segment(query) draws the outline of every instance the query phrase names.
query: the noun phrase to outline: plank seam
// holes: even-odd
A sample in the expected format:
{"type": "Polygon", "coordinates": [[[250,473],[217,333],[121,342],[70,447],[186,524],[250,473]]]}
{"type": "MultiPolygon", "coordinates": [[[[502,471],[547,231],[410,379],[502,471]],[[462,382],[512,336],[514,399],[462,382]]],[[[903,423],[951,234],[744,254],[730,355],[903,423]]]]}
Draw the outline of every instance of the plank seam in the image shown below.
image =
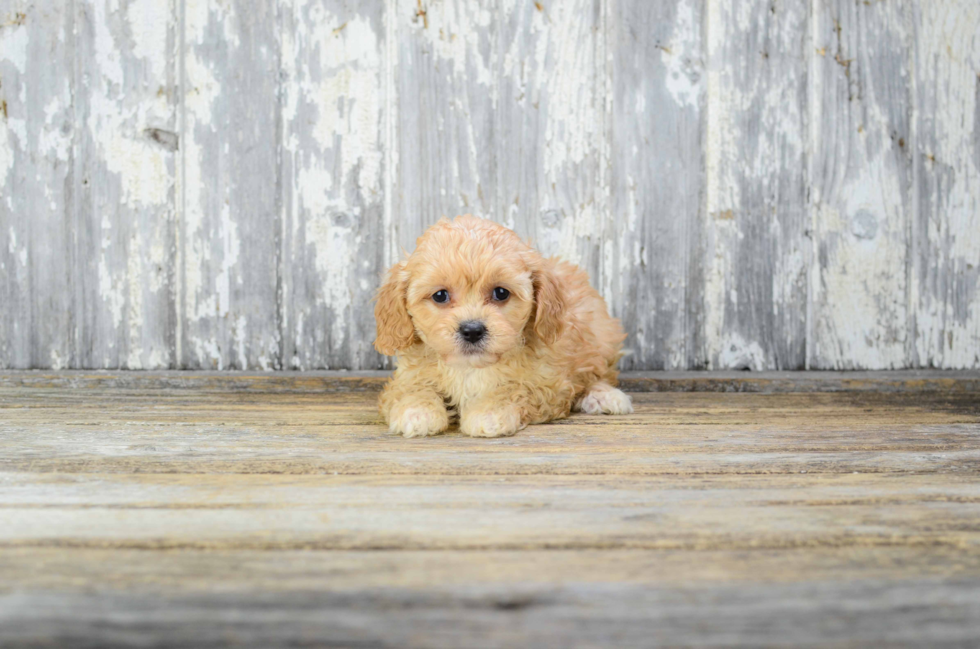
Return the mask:
{"type": "Polygon", "coordinates": [[[918,353],[918,318],[917,291],[913,290],[914,265],[918,250],[918,243],[916,233],[916,225],[920,220],[920,180],[918,115],[918,45],[919,41],[914,14],[914,7],[908,6],[904,14],[907,32],[910,36],[912,44],[908,49],[909,83],[909,150],[912,157],[911,162],[910,177],[911,187],[909,192],[911,207],[906,213],[906,280],[905,284],[906,298],[906,343],[905,366],[916,368],[923,366],[918,353]]]}
{"type": "MultiPolygon", "coordinates": [[[[66,266],[68,299],[70,304],[74,301],[76,288],[74,268],[77,261],[78,235],[76,226],[80,218],[79,189],[77,185],[80,181],[76,172],[76,163],[77,153],[80,143],[80,130],[77,118],[77,101],[79,82],[82,73],[77,55],[78,43],[78,8],[76,0],[71,0],[70,4],[71,44],[69,49],[73,58],[72,74],[69,80],[69,97],[72,119],[72,142],[69,154],[66,189],[70,193],[65,202],[65,220],[68,262],[66,266]]],[[[78,340],[76,308],[72,305],[67,314],[67,342],[68,352],[67,367],[80,368],[78,349],[78,340]]],[[[31,301],[32,318],[32,332],[37,330],[35,299],[31,301]]],[[[33,366],[43,366],[45,363],[38,363],[39,358],[34,357],[33,366]]],[[[32,286],[30,291],[30,295],[38,295],[32,286]]],[[[33,245],[30,252],[33,257],[33,245]]],[[[31,347],[36,349],[36,344],[31,347]]]]}
{"type": "Polygon", "coordinates": [[[276,144],[275,157],[276,178],[275,183],[274,224],[274,246],[276,279],[275,286],[275,295],[277,351],[274,361],[274,369],[279,370],[283,369],[285,360],[285,319],[284,280],[285,274],[283,248],[286,235],[283,215],[284,205],[283,159],[284,141],[283,113],[284,83],[285,72],[283,62],[283,9],[281,1],[275,3],[276,38],[276,74],[275,139],[276,144]]]}
{"type": "Polygon", "coordinates": [[[174,337],[173,367],[183,369],[185,365],[183,350],[183,326],[186,313],[184,301],[185,264],[182,234],[184,230],[183,224],[186,217],[186,157],[187,153],[186,112],[186,0],[176,0],[178,19],[177,51],[175,64],[178,68],[178,87],[175,94],[178,104],[176,128],[182,145],[178,148],[175,175],[177,182],[176,212],[173,225],[174,231],[174,245],[173,256],[175,268],[175,279],[173,287],[174,310],[176,317],[174,337]]]}

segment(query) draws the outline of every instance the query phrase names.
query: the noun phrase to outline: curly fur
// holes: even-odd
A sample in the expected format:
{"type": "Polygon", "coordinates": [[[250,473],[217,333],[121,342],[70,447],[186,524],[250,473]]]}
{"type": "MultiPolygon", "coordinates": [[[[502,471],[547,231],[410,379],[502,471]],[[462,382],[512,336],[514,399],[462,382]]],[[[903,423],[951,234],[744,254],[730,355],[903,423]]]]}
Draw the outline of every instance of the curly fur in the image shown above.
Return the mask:
{"type": "Polygon", "coordinates": [[[380,410],[391,431],[409,437],[440,434],[457,418],[465,435],[488,437],[512,435],[525,426],[565,417],[574,409],[594,413],[619,414],[633,411],[628,397],[616,388],[617,366],[625,336],[618,320],[610,317],[602,297],[590,286],[587,274],[577,266],[554,258],[544,259],[512,231],[492,222],[467,215],[437,222],[418,239],[415,253],[390,269],[378,293],[375,313],[377,324],[376,350],[386,355],[397,355],[397,369],[380,396],[380,410]],[[477,346],[466,344],[457,332],[460,322],[481,321],[487,329],[486,339],[477,346]],[[494,287],[506,288],[511,296],[503,303],[492,299],[494,287]],[[450,293],[448,304],[437,304],[431,297],[441,289],[450,293]]]}

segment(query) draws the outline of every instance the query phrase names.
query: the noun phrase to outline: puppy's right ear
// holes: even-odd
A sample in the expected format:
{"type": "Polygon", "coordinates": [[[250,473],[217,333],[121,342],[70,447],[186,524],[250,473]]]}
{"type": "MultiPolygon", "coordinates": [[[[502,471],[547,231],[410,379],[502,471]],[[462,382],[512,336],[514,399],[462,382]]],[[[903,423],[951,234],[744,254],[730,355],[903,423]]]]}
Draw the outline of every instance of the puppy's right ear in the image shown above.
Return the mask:
{"type": "Polygon", "coordinates": [[[415,330],[406,306],[406,286],[402,277],[404,273],[404,263],[398,263],[388,271],[384,282],[377,292],[375,310],[377,334],[374,346],[377,351],[385,355],[392,356],[399,350],[410,346],[415,340],[415,330]]]}

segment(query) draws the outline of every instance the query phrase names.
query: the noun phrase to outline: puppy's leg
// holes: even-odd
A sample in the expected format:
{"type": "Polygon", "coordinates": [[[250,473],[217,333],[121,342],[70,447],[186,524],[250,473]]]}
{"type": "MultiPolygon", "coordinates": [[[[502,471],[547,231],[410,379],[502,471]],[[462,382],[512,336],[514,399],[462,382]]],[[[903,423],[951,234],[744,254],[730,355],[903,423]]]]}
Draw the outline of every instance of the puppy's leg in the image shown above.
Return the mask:
{"type": "Polygon", "coordinates": [[[631,398],[620,390],[602,382],[597,382],[590,386],[575,404],[573,410],[577,412],[584,412],[590,414],[628,414],[633,412],[631,398]]]}
{"type": "Polygon", "coordinates": [[[442,397],[432,389],[415,387],[406,381],[399,381],[397,377],[386,386],[381,398],[381,411],[392,433],[400,434],[407,438],[437,435],[445,431],[449,425],[449,417],[442,397]]]}
{"type": "Polygon", "coordinates": [[[462,410],[460,417],[460,429],[464,434],[475,437],[499,437],[512,436],[527,425],[522,417],[521,410],[513,401],[503,397],[497,398],[490,397],[471,404],[467,404],[462,410]]]}

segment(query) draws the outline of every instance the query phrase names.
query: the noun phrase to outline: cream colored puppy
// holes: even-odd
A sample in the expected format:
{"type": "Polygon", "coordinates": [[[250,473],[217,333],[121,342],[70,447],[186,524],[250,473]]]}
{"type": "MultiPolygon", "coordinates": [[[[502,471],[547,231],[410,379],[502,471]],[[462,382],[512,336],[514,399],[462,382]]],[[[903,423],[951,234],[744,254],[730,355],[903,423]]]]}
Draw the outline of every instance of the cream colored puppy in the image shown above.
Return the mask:
{"type": "Polygon", "coordinates": [[[609,316],[603,298],[590,286],[587,274],[575,265],[552,258],[546,260],[510,230],[492,222],[468,215],[437,222],[418,239],[415,252],[391,268],[378,293],[375,313],[377,324],[376,350],[386,355],[397,355],[397,369],[380,396],[380,410],[391,431],[409,437],[442,434],[456,416],[463,434],[482,437],[510,436],[530,424],[566,417],[572,409],[593,413],[620,414],[633,412],[629,397],[614,387],[624,334],[618,320],[609,316]]]}

